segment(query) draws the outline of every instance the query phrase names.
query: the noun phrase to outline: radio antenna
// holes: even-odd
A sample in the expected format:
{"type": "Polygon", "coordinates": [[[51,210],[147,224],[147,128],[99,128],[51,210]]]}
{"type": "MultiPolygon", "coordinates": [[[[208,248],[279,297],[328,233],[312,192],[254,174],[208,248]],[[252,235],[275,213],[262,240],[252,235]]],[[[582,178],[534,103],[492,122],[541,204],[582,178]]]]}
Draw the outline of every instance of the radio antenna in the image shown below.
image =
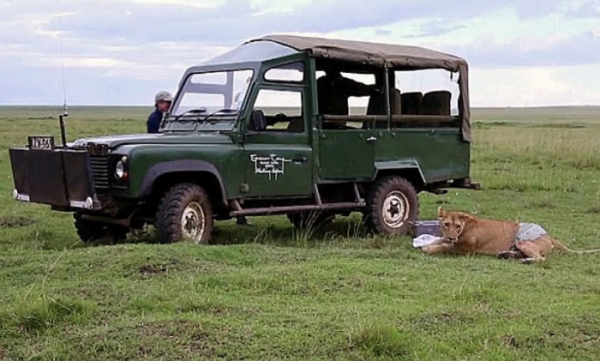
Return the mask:
{"type": "Polygon", "coordinates": [[[67,87],[65,70],[64,55],[63,39],[62,28],[62,7],[61,0],[57,0],[58,16],[58,33],[60,53],[61,69],[62,90],[63,100],[63,107],[62,112],[59,116],[59,124],[63,148],[67,147],[66,131],[65,127],[64,118],[68,117],[67,92],[67,87]]]}

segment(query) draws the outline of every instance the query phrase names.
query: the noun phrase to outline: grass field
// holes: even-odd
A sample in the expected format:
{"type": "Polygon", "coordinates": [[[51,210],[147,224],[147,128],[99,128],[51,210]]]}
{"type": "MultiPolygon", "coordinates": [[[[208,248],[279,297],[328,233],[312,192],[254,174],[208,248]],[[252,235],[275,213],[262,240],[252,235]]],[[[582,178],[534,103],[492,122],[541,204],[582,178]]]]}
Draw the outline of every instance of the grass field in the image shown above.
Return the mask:
{"type": "MultiPolygon", "coordinates": [[[[154,244],[152,235],[143,239],[129,238],[126,244],[85,246],[77,240],[69,214],[54,213],[42,206],[19,204],[10,199],[13,187],[7,150],[10,146],[25,144],[28,133],[58,134],[56,121],[48,117],[58,112],[50,108],[0,107],[0,360],[200,360],[204,359],[251,360],[596,360],[600,359],[600,255],[555,255],[541,265],[528,266],[486,257],[426,257],[411,247],[410,238],[384,239],[365,236],[356,217],[338,220],[328,228],[309,236],[296,233],[284,217],[252,219],[255,228],[236,227],[232,222],[218,223],[215,246],[200,247],[186,244],[154,244]]],[[[539,223],[569,246],[577,249],[600,248],[600,108],[475,109],[472,177],[486,188],[481,191],[453,191],[444,196],[421,195],[421,218],[432,218],[439,204],[489,217],[539,223]]],[[[83,136],[144,131],[148,108],[73,108],[67,125],[70,139],[83,136]]]]}

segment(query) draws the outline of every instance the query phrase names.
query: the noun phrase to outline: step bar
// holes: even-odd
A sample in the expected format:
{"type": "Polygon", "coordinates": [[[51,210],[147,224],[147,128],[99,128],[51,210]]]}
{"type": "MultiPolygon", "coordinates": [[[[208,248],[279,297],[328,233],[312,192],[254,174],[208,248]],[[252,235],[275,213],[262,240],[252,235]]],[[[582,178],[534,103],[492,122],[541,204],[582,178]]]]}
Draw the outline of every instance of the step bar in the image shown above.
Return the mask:
{"type": "Polygon", "coordinates": [[[345,202],[323,203],[317,185],[314,186],[314,198],[315,204],[311,205],[281,206],[243,209],[239,201],[235,200],[231,201],[230,206],[234,210],[230,212],[230,217],[247,216],[272,215],[299,212],[329,210],[357,210],[365,207],[366,203],[360,196],[358,188],[355,182],[354,187],[354,202],[345,202]]]}

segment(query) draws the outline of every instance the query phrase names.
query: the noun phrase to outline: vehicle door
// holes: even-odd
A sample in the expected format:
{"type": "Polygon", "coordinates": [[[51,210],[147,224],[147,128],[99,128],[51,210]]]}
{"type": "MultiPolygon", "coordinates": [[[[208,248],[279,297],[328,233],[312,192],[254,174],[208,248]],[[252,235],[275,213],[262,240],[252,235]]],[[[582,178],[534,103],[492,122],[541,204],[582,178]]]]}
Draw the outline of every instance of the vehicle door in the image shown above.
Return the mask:
{"type": "Polygon", "coordinates": [[[300,83],[296,85],[287,84],[271,85],[259,83],[254,89],[249,103],[251,108],[248,118],[243,124],[244,152],[244,181],[243,188],[247,197],[310,196],[313,192],[313,151],[310,141],[307,123],[305,87],[300,83]]]}
{"type": "MultiPolygon", "coordinates": [[[[367,96],[363,95],[357,96],[351,96],[347,101],[350,114],[337,115],[319,114],[317,121],[319,128],[318,140],[319,144],[319,177],[324,180],[352,180],[356,181],[372,179],[375,173],[374,158],[378,135],[371,125],[379,118],[386,120],[384,106],[380,109],[375,107],[374,96],[367,96]]],[[[342,72],[342,76],[355,82],[360,82],[364,86],[374,86],[376,79],[375,73],[367,74],[346,73],[342,72]]],[[[317,70],[315,78],[318,79],[324,76],[323,72],[317,70]]],[[[327,89],[327,91],[336,91],[345,92],[347,89],[327,89]]],[[[324,98],[335,98],[335,96],[318,96],[319,101],[324,98]]],[[[317,95],[319,90],[317,86],[317,95]]]]}

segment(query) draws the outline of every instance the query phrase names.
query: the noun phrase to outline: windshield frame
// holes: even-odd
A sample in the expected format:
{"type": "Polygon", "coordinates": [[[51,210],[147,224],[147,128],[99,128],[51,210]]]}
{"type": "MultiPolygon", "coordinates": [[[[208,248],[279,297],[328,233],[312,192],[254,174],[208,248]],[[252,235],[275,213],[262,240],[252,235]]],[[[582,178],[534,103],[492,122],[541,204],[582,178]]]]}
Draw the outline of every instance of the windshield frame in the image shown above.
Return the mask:
{"type": "Polygon", "coordinates": [[[188,131],[213,132],[217,131],[230,132],[235,130],[240,119],[243,115],[250,94],[256,80],[262,64],[259,62],[247,62],[243,63],[222,65],[211,65],[191,68],[186,71],[179,84],[178,91],[174,99],[173,104],[170,109],[165,115],[160,131],[163,132],[183,132],[188,131]],[[244,97],[239,107],[239,111],[234,113],[222,113],[218,112],[214,115],[210,110],[204,113],[185,115],[176,121],[173,121],[179,116],[173,112],[181,101],[185,93],[184,91],[185,87],[193,76],[201,74],[236,72],[237,71],[251,71],[249,83],[246,87],[244,97]],[[210,116],[206,121],[202,121],[206,116],[210,116]],[[218,122],[214,121],[216,117],[220,118],[218,122]]]}

